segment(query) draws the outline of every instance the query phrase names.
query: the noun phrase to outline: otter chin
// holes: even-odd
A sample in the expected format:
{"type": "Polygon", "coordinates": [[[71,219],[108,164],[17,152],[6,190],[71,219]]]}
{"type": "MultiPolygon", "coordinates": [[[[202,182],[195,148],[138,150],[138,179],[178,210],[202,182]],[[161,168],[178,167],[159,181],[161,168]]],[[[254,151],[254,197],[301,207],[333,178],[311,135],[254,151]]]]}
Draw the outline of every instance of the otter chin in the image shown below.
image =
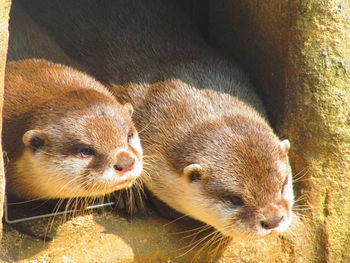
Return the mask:
{"type": "Polygon", "coordinates": [[[31,59],[14,62],[9,62],[6,67],[3,134],[4,150],[7,156],[6,172],[7,186],[7,192],[21,198],[63,198],[97,196],[103,195],[132,185],[142,172],[142,151],[139,137],[132,121],[133,107],[129,104],[122,105],[98,82],[85,74],[67,67],[42,60],[31,59]]]}

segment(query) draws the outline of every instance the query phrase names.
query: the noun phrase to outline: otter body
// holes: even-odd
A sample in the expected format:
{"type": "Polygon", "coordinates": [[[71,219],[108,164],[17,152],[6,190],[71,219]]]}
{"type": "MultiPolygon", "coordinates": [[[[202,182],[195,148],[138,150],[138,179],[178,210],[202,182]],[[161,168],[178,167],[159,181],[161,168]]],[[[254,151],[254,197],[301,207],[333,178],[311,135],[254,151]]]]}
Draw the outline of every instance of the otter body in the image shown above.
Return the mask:
{"type": "Polygon", "coordinates": [[[105,84],[109,85],[122,85],[130,83],[151,83],[171,79],[178,79],[198,89],[211,89],[234,95],[258,109],[263,115],[265,111],[259,98],[254,92],[249,80],[241,68],[223,54],[217,52],[207,45],[189,19],[178,5],[178,1],[166,0],[130,0],[102,1],[38,0],[30,1],[20,1],[36,21],[46,29],[68,55],[84,65],[89,73],[105,84]]]}
{"type": "Polygon", "coordinates": [[[65,198],[103,195],[131,185],[142,172],[142,151],[138,135],[131,118],[133,110],[131,104],[121,105],[102,84],[85,74],[69,67],[39,59],[20,60],[26,58],[45,58],[53,61],[71,65],[78,65],[66,55],[50,36],[27,15],[16,2],[11,8],[9,60],[19,60],[8,62],[6,66],[3,117],[3,132],[2,136],[5,155],[7,192],[21,198],[65,198]]]}
{"type": "Polygon", "coordinates": [[[248,79],[239,67],[208,47],[190,22],[177,6],[175,1],[148,0],[90,1],[50,1],[30,1],[27,7],[34,18],[47,28],[66,52],[89,68],[90,72],[109,86],[109,90],[121,101],[132,103],[135,109],[135,123],[138,129],[142,130],[141,137],[147,164],[145,168],[149,176],[144,176],[144,182],[154,195],[176,210],[213,226],[224,234],[233,237],[258,237],[287,229],[291,222],[293,201],[292,176],[287,154],[290,145],[288,140],[280,141],[267,123],[264,110],[248,79]]]}
{"type": "Polygon", "coordinates": [[[44,59],[72,67],[82,69],[82,66],[65,54],[65,53],[49,35],[44,28],[35,23],[25,11],[18,1],[13,1],[10,12],[9,33],[10,31],[7,57],[7,61],[14,61],[26,59],[44,59]]]}

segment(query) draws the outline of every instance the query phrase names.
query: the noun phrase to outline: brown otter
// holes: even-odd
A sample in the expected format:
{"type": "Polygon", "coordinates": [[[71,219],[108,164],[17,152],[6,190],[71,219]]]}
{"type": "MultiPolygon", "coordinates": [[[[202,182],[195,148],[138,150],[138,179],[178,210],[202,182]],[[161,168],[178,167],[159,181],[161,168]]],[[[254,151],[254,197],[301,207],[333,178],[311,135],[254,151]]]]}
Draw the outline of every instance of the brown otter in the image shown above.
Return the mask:
{"type": "Polygon", "coordinates": [[[26,198],[60,198],[103,195],[130,185],[140,175],[142,168],[142,153],[139,138],[131,119],[133,109],[130,104],[120,105],[110,93],[98,82],[82,73],[67,67],[42,60],[24,60],[16,62],[9,62],[6,67],[3,118],[3,142],[8,161],[6,167],[6,173],[7,191],[19,197],[26,198]]]}
{"type": "MultiPolygon", "coordinates": [[[[128,186],[140,175],[142,168],[142,153],[139,137],[131,118],[133,110],[131,104],[120,105],[104,86],[91,77],[69,67],[36,59],[9,62],[6,66],[3,124],[3,143],[7,158],[6,172],[7,192],[22,198],[61,198],[103,195],[128,186]]],[[[11,10],[9,54],[7,59],[44,58],[74,66],[78,65],[65,54],[49,35],[24,12],[16,1],[11,10]]]]}
{"type": "Polygon", "coordinates": [[[146,163],[146,170],[150,177],[145,177],[145,184],[159,199],[181,212],[215,227],[223,233],[230,236],[263,236],[273,231],[282,231],[287,229],[291,222],[292,214],[291,210],[293,203],[292,177],[287,155],[289,147],[288,140],[280,141],[266,122],[253,108],[230,95],[210,90],[198,90],[180,81],[170,80],[147,86],[130,85],[127,89],[114,87],[114,92],[121,99],[132,102],[135,108],[135,123],[139,128],[146,127],[141,134],[146,163]]]}
{"type": "Polygon", "coordinates": [[[190,22],[176,5],[176,1],[167,0],[72,1],[56,0],[48,1],[36,0],[27,4],[27,8],[34,18],[47,28],[67,53],[89,67],[90,72],[109,85],[112,93],[123,102],[131,102],[135,109],[135,125],[142,130],[141,137],[147,164],[145,168],[150,177],[144,177],[145,184],[157,197],[176,210],[213,226],[226,235],[234,237],[258,237],[287,229],[291,222],[293,201],[292,176],[287,154],[290,145],[288,140],[280,141],[267,123],[264,110],[248,79],[240,68],[206,45],[190,22]]]}

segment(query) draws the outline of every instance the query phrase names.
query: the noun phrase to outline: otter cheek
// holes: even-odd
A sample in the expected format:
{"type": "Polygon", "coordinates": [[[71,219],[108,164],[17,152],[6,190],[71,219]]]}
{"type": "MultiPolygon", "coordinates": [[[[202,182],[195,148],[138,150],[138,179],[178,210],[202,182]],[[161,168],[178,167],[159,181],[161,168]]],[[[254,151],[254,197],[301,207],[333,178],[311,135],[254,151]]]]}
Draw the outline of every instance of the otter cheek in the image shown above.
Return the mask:
{"type": "Polygon", "coordinates": [[[252,225],[251,222],[255,220],[251,219],[254,218],[255,214],[250,208],[245,208],[241,207],[234,209],[231,208],[229,209],[224,205],[218,210],[221,221],[220,227],[216,228],[225,235],[229,236],[233,238],[248,238],[247,233],[254,233],[257,231],[254,222],[252,225]]]}
{"type": "Polygon", "coordinates": [[[183,197],[178,199],[178,204],[180,204],[181,209],[178,210],[182,212],[205,223],[214,227],[220,231],[226,229],[227,223],[229,220],[230,212],[228,211],[215,199],[210,198],[207,193],[203,192],[203,187],[201,181],[190,182],[187,177],[181,177],[183,181],[182,185],[188,184],[187,185],[186,189],[182,189],[185,191],[183,197]]]}
{"type": "Polygon", "coordinates": [[[84,174],[84,171],[87,164],[88,160],[76,159],[78,158],[71,157],[67,157],[54,161],[56,162],[52,162],[52,159],[47,161],[45,166],[48,170],[53,171],[54,174],[56,174],[60,181],[67,181],[67,184],[73,185],[77,183],[81,182],[82,174],[84,174]]]}
{"type": "Polygon", "coordinates": [[[291,176],[289,176],[287,185],[285,187],[282,198],[280,204],[282,210],[285,211],[285,219],[284,221],[288,223],[286,229],[291,224],[292,214],[292,208],[294,204],[294,196],[292,182],[291,176]]]}
{"type": "Polygon", "coordinates": [[[281,232],[287,230],[291,224],[292,217],[291,204],[286,200],[282,200],[280,207],[281,210],[285,212],[280,214],[283,214],[283,219],[279,226],[276,230],[276,231],[281,232]]]}
{"type": "Polygon", "coordinates": [[[134,135],[135,137],[136,138],[132,139],[130,145],[132,149],[131,149],[135,155],[136,155],[139,160],[142,161],[143,151],[142,153],[142,148],[139,136],[138,135],[134,135]]]}
{"type": "Polygon", "coordinates": [[[287,200],[288,200],[288,201],[290,205],[290,207],[292,207],[294,203],[294,195],[292,181],[291,176],[289,176],[288,182],[285,188],[284,194],[283,198],[287,200]]]}

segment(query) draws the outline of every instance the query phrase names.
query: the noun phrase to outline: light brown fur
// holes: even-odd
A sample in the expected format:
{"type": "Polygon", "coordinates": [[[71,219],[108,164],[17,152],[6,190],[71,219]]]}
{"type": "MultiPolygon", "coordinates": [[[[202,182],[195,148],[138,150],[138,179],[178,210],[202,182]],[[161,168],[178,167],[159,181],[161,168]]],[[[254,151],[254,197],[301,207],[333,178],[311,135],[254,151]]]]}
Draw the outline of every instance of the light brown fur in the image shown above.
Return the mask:
{"type": "Polygon", "coordinates": [[[253,238],[265,236],[274,231],[284,231],[290,224],[292,216],[291,208],[294,201],[291,170],[288,159],[289,142],[279,140],[267,123],[264,110],[248,79],[240,68],[229,60],[206,45],[190,22],[177,6],[176,1],[152,0],[86,1],[49,1],[36,0],[26,6],[36,20],[47,28],[66,52],[88,67],[89,71],[109,86],[110,91],[123,102],[131,102],[135,109],[135,123],[141,134],[146,160],[145,170],[149,177],[144,177],[144,182],[154,195],[178,211],[211,225],[228,236],[253,238]],[[66,24],[72,25],[66,30],[66,24]]]}

